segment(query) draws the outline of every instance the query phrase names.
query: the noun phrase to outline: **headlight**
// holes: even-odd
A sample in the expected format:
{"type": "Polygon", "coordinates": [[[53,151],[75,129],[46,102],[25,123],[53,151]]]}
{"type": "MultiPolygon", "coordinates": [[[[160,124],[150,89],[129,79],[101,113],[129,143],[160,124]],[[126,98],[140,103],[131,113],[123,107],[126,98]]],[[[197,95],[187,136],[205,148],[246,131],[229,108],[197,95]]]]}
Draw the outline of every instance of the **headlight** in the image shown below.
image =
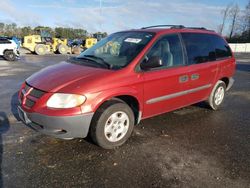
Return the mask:
{"type": "Polygon", "coordinates": [[[82,95],[72,94],[70,94],[56,93],[52,95],[47,102],[47,106],[53,108],[70,108],[79,106],[85,102],[86,98],[86,97],[82,95]]]}

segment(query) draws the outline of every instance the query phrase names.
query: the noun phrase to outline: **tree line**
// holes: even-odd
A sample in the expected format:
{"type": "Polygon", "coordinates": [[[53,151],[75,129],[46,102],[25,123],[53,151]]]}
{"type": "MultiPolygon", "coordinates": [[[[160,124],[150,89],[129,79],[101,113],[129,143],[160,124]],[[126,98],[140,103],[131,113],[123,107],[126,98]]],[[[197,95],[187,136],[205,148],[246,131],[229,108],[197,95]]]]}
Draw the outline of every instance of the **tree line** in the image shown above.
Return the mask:
{"type": "Polygon", "coordinates": [[[41,30],[46,31],[53,37],[63,38],[72,39],[85,38],[88,36],[90,36],[96,34],[102,34],[107,37],[107,33],[105,32],[99,32],[91,34],[87,32],[87,30],[79,28],[72,28],[58,27],[54,28],[43,26],[38,26],[33,28],[29,26],[22,27],[18,27],[16,23],[7,24],[3,23],[0,23],[0,36],[5,36],[10,37],[15,36],[19,38],[23,38],[25,36],[35,34],[40,34],[40,32],[41,30]]]}
{"type": "Polygon", "coordinates": [[[237,43],[246,43],[246,42],[250,43],[250,0],[249,1],[244,10],[241,10],[238,5],[239,4],[233,4],[231,3],[226,6],[225,9],[223,9],[221,13],[222,15],[222,22],[218,30],[220,34],[225,35],[228,42],[237,43]],[[227,30],[230,32],[226,33],[226,31],[227,30]]]}

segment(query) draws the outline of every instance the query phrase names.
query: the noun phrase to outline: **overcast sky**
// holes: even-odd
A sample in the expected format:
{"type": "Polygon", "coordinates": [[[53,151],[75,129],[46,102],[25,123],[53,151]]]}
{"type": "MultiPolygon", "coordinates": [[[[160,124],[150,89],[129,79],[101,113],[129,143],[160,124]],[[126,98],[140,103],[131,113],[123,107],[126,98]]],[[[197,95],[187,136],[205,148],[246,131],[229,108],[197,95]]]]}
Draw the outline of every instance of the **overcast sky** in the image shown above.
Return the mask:
{"type": "Polygon", "coordinates": [[[221,10],[227,6],[231,2],[237,3],[243,10],[249,0],[239,0],[235,1],[225,0],[196,0],[192,1],[188,0],[171,0],[173,1],[164,0],[102,0],[102,7],[100,10],[100,0],[60,0],[56,1],[42,0],[1,0],[0,5],[0,22],[10,23],[14,22],[21,26],[33,26],[42,25],[54,27],[63,26],[67,27],[84,28],[91,32],[100,31],[98,30],[106,31],[109,33],[125,29],[136,28],[158,24],[180,24],[188,26],[201,26],[216,30],[222,19],[221,10]]]}

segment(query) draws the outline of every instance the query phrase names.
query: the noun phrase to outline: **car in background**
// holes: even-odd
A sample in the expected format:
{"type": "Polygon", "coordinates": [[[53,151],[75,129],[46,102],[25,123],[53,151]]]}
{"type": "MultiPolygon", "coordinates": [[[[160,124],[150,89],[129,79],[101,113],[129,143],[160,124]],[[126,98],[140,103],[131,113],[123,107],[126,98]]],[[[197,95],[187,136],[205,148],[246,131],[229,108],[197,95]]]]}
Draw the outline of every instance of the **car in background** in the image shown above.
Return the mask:
{"type": "Polygon", "coordinates": [[[14,61],[19,57],[19,53],[18,46],[15,41],[7,39],[8,38],[3,37],[1,38],[0,39],[0,56],[2,56],[8,61],[14,61]]]}
{"type": "Polygon", "coordinates": [[[82,138],[90,135],[94,142],[103,148],[110,149],[122,145],[130,136],[135,125],[143,119],[148,118],[203,101],[206,101],[213,110],[217,110],[221,105],[224,99],[226,91],[230,89],[234,81],[233,77],[235,70],[235,58],[227,42],[218,34],[213,31],[202,28],[192,28],[181,26],[170,26],[163,25],[119,32],[110,35],[82,53],[79,56],[46,68],[29,77],[23,84],[19,92],[20,105],[18,109],[19,115],[23,122],[34,129],[48,135],[63,139],[82,138]]]}

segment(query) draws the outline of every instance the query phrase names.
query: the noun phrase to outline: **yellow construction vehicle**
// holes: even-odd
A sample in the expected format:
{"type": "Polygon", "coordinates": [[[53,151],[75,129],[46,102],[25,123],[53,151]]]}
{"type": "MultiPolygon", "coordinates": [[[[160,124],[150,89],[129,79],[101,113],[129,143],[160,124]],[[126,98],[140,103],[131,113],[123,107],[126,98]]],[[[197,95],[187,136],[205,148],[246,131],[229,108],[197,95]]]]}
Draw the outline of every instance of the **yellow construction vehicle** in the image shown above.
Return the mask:
{"type": "Polygon", "coordinates": [[[90,48],[91,47],[97,43],[97,39],[95,38],[86,38],[83,42],[83,48],[84,50],[90,48]]]}
{"type": "Polygon", "coordinates": [[[71,52],[74,54],[79,54],[83,51],[91,47],[97,43],[97,39],[95,38],[87,38],[83,40],[81,39],[70,41],[70,44],[67,45],[71,47],[71,52]]]}
{"type": "Polygon", "coordinates": [[[50,34],[46,31],[41,30],[40,33],[40,35],[31,35],[25,36],[23,42],[22,46],[30,51],[35,53],[38,55],[42,55],[50,53],[56,53],[65,54],[68,52],[67,39],[52,38],[50,34]]]}

